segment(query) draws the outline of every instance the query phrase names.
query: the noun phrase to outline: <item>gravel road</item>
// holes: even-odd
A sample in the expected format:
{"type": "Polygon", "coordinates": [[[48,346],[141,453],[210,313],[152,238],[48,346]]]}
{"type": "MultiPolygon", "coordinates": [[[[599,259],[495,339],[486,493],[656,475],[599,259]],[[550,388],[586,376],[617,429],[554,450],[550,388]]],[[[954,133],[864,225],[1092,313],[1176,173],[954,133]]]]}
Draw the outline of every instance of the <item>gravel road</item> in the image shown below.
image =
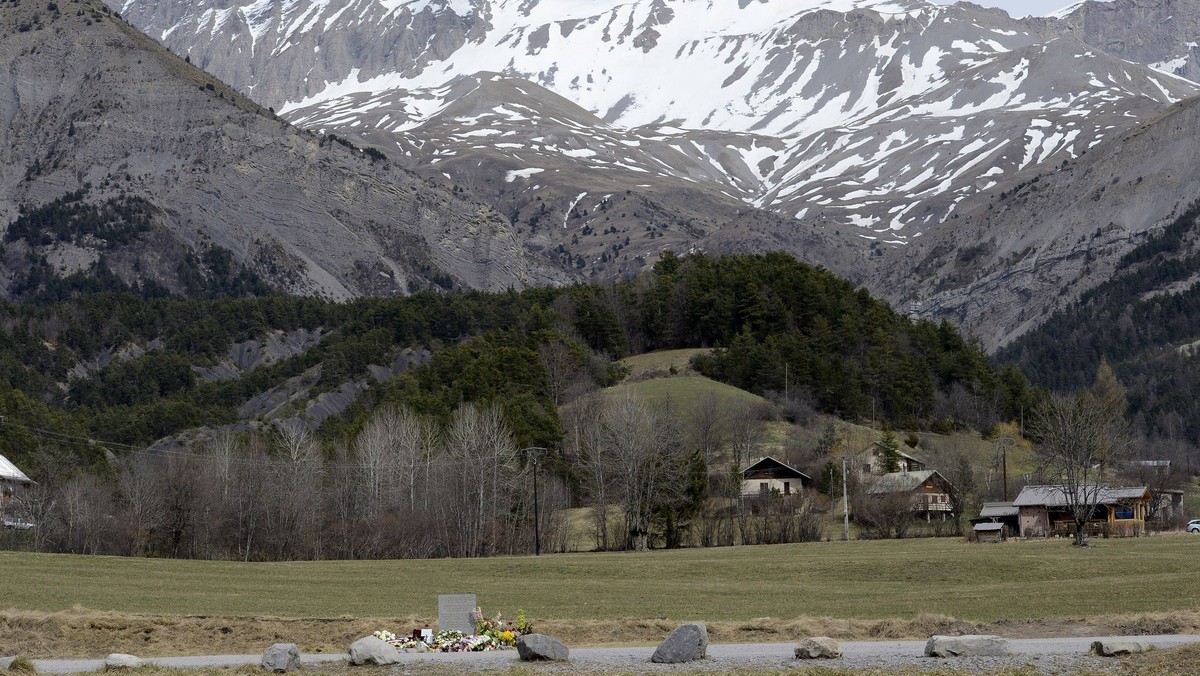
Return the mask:
{"type": "MultiPolygon", "coordinates": [[[[925,641],[842,642],[843,659],[821,663],[805,662],[815,666],[827,665],[855,669],[875,669],[893,667],[915,667],[932,670],[951,667],[982,671],[1029,664],[1044,674],[1071,672],[1081,666],[1096,671],[1117,670],[1119,660],[1088,655],[1092,641],[1121,637],[1070,638],[1014,639],[1009,641],[1010,655],[1002,658],[964,658],[942,659],[923,657],[925,641]]],[[[660,665],[649,662],[655,647],[572,649],[568,663],[542,665],[538,672],[571,674],[578,673],[633,672],[725,672],[734,669],[788,669],[796,666],[794,643],[713,644],[708,647],[708,659],[683,665],[660,665]]],[[[519,663],[516,652],[511,650],[482,653],[403,653],[401,665],[411,667],[449,665],[463,671],[489,671],[516,667],[519,663]]],[[[195,668],[257,664],[262,655],[219,655],[182,657],[148,658],[147,662],[169,667],[195,668]]],[[[103,669],[103,660],[33,660],[41,674],[69,674],[103,669]]],[[[1157,648],[1169,648],[1200,641],[1200,635],[1158,635],[1123,637],[1151,643],[1157,648]]],[[[305,654],[302,662],[312,666],[346,660],[345,654],[305,654]]]]}

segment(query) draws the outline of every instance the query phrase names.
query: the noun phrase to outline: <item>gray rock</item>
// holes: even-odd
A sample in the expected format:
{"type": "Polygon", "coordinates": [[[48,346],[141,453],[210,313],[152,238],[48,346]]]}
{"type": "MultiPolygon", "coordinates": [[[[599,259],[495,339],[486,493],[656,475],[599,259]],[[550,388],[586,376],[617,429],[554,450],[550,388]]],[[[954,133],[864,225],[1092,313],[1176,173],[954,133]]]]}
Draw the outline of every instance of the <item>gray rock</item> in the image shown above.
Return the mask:
{"type": "Polygon", "coordinates": [[[401,654],[394,646],[374,636],[367,636],[356,641],[350,645],[348,651],[350,664],[358,666],[365,665],[388,665],[398,663],[401,659],[401,654]]]}
{"type": "Polygon", "coordinates": [[[800,659],[837,659],[842,657],[842,650],[838,641],[828,637],[814,637],[805,639],[799,643],[795,650],[795,658],[800,659]]]}
{"type": "Polygon", "coordinates": [[[105,660],[105,670],[124,669],[135,669],[144,666],[145,662],[141,658],[128,654],[114,653],[108,655],[105,660]]]}
{"type": "Polygon", "coordinates": [[[1153,645],[1147,642],[1124,639],[1112,639],[1092,642],[1091,652],[1097,655],[1107,657],[1125,656],[1147,652],[1152,649],[1153,645]]]}
{"type": "Polygon", "coordinates": [[[300,667],[300,655],[297,645],[293,643],[275,643],[264,652],[261,662],[263,668],[276,673],[284,673],[296,670],[300,667]]]}
{"type": "Polygon", "coordinates": [[[1006,639],[993,635],[936,636],[930,638],[925,647],[924,653],[926,657],[989,657],[1004,656],[1008,654],[1008,643],[1006,639]]]}
{"type": "Polygon", "coordinates": [[[679,663],[695,661],[706,658],[708,639],[707,629],[705,623],[692,623],[679,626],[658,646],[651,659],[654,663],[679,663]]]}
{"type": "Polygon", "coordinates": [[[566,645],[557,639],[543,634],[528,634],[517,639],[516,648],[521,661],[567,661],[569,654],[569,650],[566,645]]]}
{"type": "Polygon", "coordinates": [[[8,670],[11,665],[16,658],[15,656],[0,656],[0,671],[8,670]]]}

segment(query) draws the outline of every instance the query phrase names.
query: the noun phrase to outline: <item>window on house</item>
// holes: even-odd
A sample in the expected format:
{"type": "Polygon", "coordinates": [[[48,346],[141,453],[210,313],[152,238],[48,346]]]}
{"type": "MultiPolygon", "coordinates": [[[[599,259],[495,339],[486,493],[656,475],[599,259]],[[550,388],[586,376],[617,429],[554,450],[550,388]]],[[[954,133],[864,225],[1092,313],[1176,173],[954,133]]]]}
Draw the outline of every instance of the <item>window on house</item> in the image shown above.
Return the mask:
{"type": "Polygon", "coordinates": [[[768,495],[769,491],[769,484],[766,482],[760,482],[759,486],[759,490],[760,494],[764,496],[768,495]]]}
{"type": "Polygon", "coordinates": [[[790,486],[790,482],[785,481],[784,484],[784,495],[791,495],[790,486]]]}

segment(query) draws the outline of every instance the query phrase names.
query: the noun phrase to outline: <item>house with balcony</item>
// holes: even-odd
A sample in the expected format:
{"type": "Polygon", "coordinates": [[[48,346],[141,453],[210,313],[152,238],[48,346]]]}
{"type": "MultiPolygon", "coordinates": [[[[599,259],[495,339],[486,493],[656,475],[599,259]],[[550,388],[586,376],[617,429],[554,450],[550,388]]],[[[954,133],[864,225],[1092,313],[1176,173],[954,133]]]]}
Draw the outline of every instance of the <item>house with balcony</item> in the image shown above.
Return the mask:
{"type": "Polygon", "coordinates": [[[903,495],[909,497],[913,514],[930,522],[934,519],[945,520],[953,516],[953,509],[950,497],[953,489],[951,483],[935,470],[893,472],[865,479],[865,492],[867,496],[880,496],[903,495]]]}

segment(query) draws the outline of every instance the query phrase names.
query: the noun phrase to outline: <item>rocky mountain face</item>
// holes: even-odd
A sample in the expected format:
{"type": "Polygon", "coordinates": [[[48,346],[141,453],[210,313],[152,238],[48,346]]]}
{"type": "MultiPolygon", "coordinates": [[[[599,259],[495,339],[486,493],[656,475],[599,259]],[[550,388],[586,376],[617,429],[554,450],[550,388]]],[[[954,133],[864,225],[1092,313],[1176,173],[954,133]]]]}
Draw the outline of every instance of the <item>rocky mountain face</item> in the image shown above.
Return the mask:
{"type": "MultiPolygon", "coordinates": [[[[1045,321],[1054,310],[1066,308],[1086,291],[1111,278],[1121,264],[1121,257],[1160,231],[1200,200],[1200,188],[1195,179],[1200,169],[1195,137],[1200,124],[1200,99],[1193,98],[1175,105],[1157,118],[1052,171],[1048,171],[1005,192],[955,222],[930,231],[920,241],[885,260],[876,283],[883,289],[883,280],[906,279],[886,292],[893,302],[920,301],[922,314],[951,320],[981,338],[989,349],[1000,347],[1045,321]]],[[[1159,293],[1173,293],[1192,287],[1198,280],[1173,281],[1159,293]]],[[[1200,243],[1188,239],[1183,254],[1200,252],[1200,243]]]]}
{"type": "Polygon", "coordinates": [[[413,166],[481,151],[513,157],[512,138],[571,103],[583,148],[536,144],[533,151],[557,156],[568,166],[541,170],[535,183],[561,184],[568,201],[585,190],[575,170],[647,173],[640,182],[679,178],[742,203],[812,224],[857,226],[869,241],[907,241],[934,223],[951,218],[958,205],[1036,164],[1061,162],[1198,89],[1193,85],[1110,58],[1058,31],[972,6],[943,7],[919,0],[806,0],[802,2],[601,2],[579,7],[549,2],[306,2],[235,4],[221,9],[201,3],[127,1],[121,9],[136,25],[301,126],[347,134],[406,134],[413,166]],[[457,115],[450,109],[493,71],[524,86],[510,88],[511,102],[494,88],[485,95],[494,108],[475,116],[457,115]],[[597,147],[608,139],[622,149],[620,161],[597,147]],[[436,146],[437,156],[411,149],[436,146]]]}
{"type": "Polygon", "coordinates": [[[1200,0],[1111,0],[1100,2],[1089,0],[1076,4],[1045,21],[1047,27],[1062,31],[1113,56],[1138,63],[1152,64],[1155,68],[1200,82],[1200,48],[1200,0]]]}
{"type": "Polygon", "coordinates": [[[0,288],[10,297],[23,297],[73,273],[109,274],[134,287],[152,284],[185,293],[196,275],[212,277],[240,264],[279,291],[337,299],[369,294],[394,294],[434,287],[504,288],[570,280],[555,262],[527,251],[506,220],[492,209],[430,185],[375,153],[366,153],[336,139],[300,131],[150,40],[98,3],[74,0],[47,3],[24,0],[0,6],[0,62],[3,66],[0,113],[8,141],[0,147],[0,220],[8,223],[0,267],[0,288]]]}
{"type": "MultiPolygon", "coordinates": [[[[664,250],[756,251],[782,249],[830,268],[928,316],[952,319],[984,337],[989,347],[1003,345],[1099,279],[1106,255],[1116,255],[1167,219],[1175,203],[1189,200],[1183,182],[1151,188],[1153,158],[1127,159],[1147,123],[1200,90],[1188,79],[1194,0],[1087,1],[1049,18],[1013,20],[1002,12],[964,3],[946,8],[923,0],[598,1],[584,5],[533,0],[275,0],[203,2],[125,0],[117,9],[136,26],[298,126],[368,144],[436,186],[491,206],[520,254],[555,264],[563,276],[616,277],[633,274],[664,250]],[[1090,204],[1079,197],[1104,188],[1090,204]]],[[[1192,142],[1182,135],[1171,152],[1186,153],[1192,142]]]]}

